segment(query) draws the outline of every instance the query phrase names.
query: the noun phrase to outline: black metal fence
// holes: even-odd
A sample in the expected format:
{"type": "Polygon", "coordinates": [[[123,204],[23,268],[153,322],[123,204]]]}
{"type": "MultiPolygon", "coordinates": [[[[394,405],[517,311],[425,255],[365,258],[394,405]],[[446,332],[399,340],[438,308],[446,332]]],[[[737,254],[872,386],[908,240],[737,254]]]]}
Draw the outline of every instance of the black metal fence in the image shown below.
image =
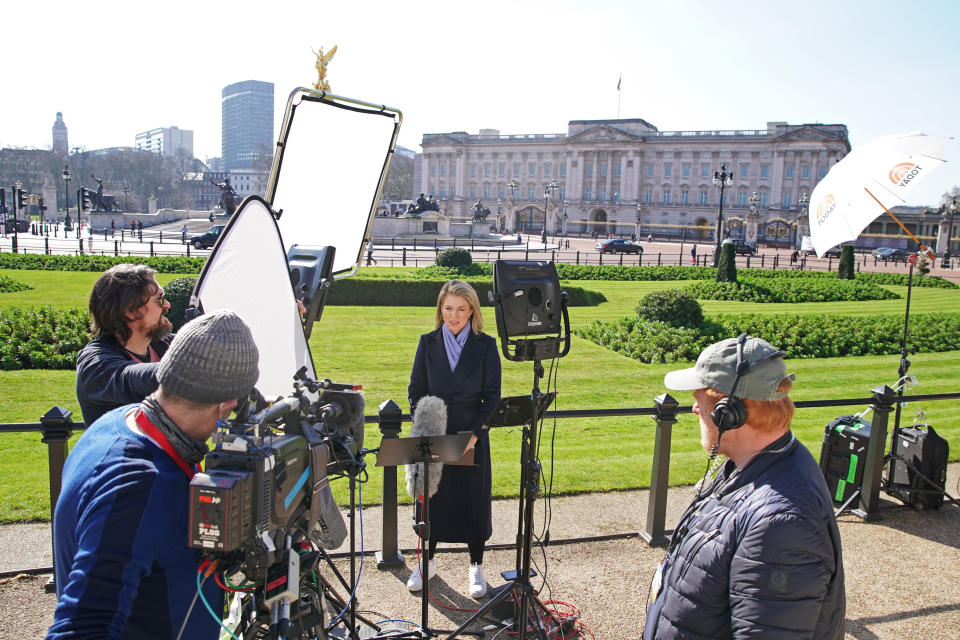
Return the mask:
{"type": "MultiPolygon", "coordinates": [[[[672,432],[678,414],[690,412],[691,406],[680,406],[668,393],[655,398],[653,407],[617,409],[599,409],[547,411],[543,419],[574,419],[592,417],[621,417],[650,416],[655,423],[655,440],[649,489],[650,493],[646,517],[638,533],[650,546],[668,543],[665,526],[672,432]]],[[[871,435],[866,456],[859,505],[853,512],[866,520],[874,519],[878,513],[881,478],[887,441],[889,415],[897,400],[897,394],[890,386],[883,385],[871,390],[871,396],[863,398],[804,401],[795,402],[797,409],[869,405],[873,412],[871,435]]],[[[48,446],[49,498],[52,516],[61,488],[62,472],[68,453],[68,440],[72,434],[85,428],[84,422],[73,422],[71,412],[55,405],[36,423],[0,423],[0,433],[37,432],[42,434],[41,442],[48,446]]],[[[399,562],[397,518],[397,467],[383,467],[383,525],[381,549],[377,555],[379,566],[388,566],[399,562]]],[[[403,423],[411,420],[393,400],[386,400],[379,407],[378,414],[365,416],[366,423],[377,423],[384,439],[399,437],[403,423]]],[[[908,395],[910,401],[939,401],[960,399],[960,393],[908,395]]]]}

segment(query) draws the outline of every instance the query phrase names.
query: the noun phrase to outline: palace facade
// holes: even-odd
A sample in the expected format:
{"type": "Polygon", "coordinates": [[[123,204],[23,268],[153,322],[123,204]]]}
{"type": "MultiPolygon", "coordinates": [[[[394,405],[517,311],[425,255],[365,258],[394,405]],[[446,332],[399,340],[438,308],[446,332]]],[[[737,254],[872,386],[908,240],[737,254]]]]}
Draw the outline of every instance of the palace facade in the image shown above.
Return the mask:
{"type": "Polygon", "coordinates": [[[567,133],[503,135],[488,128],[476,135],[460,132],[423,135],[419,191],[434,195],[447,217],[467,219],[478,200],[496,216],[495,229],[509,233],[592,233],[711,240],[720,208],[721,190],[713,185],[714,174],[723,170],[732,175],[732,185],[723,189],[725,237],[744,237],[749,220],[756,221],[757,241],[792,243],[808,233],[803,200],[827,171],[850,151],[847,127],[841,124],[790,124],[772,121],[761,130],[661,131],[643,119],[569,121],[567,133]]]}

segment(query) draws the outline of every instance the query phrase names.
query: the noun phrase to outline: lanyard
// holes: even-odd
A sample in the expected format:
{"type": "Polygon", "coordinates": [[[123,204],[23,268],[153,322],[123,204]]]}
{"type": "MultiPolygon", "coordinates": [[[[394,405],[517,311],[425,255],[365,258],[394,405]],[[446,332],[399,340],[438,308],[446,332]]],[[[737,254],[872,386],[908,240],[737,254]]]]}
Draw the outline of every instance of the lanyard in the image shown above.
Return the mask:
{"type": "Polygon", "coordinates": [[[192,480],[195,473],[200,470],[199,465],[192,467],[185,461],[173,447],[166,436],[162,433],[154,426],[141,408],[137,410],[135,420],[137,424],[157,445],[161,447],[184,472],[187,476],[188,480],[192,480]]]}

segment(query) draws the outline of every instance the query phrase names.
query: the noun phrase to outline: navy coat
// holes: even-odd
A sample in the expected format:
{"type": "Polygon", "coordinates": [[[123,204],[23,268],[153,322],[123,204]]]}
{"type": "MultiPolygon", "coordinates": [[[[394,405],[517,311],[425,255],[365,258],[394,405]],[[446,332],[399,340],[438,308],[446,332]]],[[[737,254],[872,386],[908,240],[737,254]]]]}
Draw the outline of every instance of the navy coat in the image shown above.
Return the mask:
{"type": "Polygon", "coordinates": [[[426,395],[440,397],[447,406],[447,435],[469,430],[478,436],[473,467],[444,465],[438,491],[430,500],[431,540],[445,542],[485,542],[492,534],[491,503],[491,475],[489,431],[481,428],[492,413],[500,398],[501,368],[496,339],[486,334],[475,334],[469,326],[464,329],[470,332],[455,370],[451,372],[441,329],[422,335],[416,353],[408,391],[411,413],[415,412],[417,402],[426,395]]]}

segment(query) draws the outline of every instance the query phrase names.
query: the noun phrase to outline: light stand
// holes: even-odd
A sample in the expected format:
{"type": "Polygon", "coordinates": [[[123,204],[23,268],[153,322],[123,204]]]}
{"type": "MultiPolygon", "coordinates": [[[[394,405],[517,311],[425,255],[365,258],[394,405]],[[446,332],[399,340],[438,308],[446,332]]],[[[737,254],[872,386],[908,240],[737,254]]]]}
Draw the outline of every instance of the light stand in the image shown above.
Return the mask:
{"type": "Polygon", "coordinates": [[[498,330],[503,356],[512,361],[534,361],[533,389],[530,395],[502,399],[486,424],[492,427],[524,424],[522,443],[516,567],[515,572],[502,574],[504,578],[511,581],[452,633],[447,639],[457,637],[471,624],[507,598],[512,598],[516,604],[514,622],[519,640],[525,640],[531,608],[537,621],[534,631],[540,640],[548,640],[548,633],[543,624],[544,614],[550,613],[537,597],[530,582],[533,532],[533,508],[539,490],[540,465],[537,459],[537,429],[543,413],[555,397],[555,393],[541,393],[538,381],[545,375],[541,359],[564,357],[570,350],[570,330],[566,292],[561,291],[554,263],[497,260],[494,264],[494,281],[490,299],[495,304],[498,330]],[[556,307],[558,303],[563,322],[562,326],[556,307]]]}

